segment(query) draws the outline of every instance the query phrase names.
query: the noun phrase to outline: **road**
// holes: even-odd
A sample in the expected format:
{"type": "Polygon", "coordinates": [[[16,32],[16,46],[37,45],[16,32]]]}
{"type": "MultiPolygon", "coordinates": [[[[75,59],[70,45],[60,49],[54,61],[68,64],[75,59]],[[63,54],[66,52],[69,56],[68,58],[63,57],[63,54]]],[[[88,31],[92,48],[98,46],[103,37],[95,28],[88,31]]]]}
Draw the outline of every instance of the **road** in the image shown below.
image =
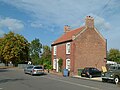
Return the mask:
{"type": "Polygon", "coordinates": [[[116,85],[111,83],[105,83],[96,81],[92,81],[88,80],[80,79],[75,78],[67,77],[58,76],[50,74],[38,76],[33,76],[25,74],[24,74],[23,70],[15,69],[0,69],[0,90],[120,90],[120,85],[116,85]]]}

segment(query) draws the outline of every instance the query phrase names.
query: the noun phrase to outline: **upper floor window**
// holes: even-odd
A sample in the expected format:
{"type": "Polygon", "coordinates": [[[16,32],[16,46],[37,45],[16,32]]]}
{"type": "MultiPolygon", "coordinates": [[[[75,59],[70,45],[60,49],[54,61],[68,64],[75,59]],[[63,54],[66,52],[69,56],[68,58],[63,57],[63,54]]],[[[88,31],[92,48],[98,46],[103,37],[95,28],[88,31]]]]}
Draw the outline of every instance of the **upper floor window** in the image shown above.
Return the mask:
{"type": "Polygon", "coordinates": [[[70,54],[70,43],[67,43],[66,46],[66,54],[70,54]]]}
{"type": "Polygon", "coordinates": [[[53,49],[53,55],[56,55],[57,51],[57,46],[54,46],[53,49]]]}

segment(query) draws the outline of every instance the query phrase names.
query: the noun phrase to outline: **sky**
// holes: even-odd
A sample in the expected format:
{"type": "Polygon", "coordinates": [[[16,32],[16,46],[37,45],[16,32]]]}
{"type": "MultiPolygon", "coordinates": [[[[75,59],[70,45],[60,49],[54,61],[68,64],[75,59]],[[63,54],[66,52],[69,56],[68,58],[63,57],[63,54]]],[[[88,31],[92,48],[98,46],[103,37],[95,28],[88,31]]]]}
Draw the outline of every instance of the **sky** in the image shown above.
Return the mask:
{"type": "Polygon", "coordinates": [[[84,25],[85,19],[86,16],[90,16],[94,17],[95,26],[107,41],[107,46],[108,50],[112,48],[119,49],[120,51],[120,0],[0,0],[0,37],[3,37],[4,34],[9,32],[12,31],[21,35],[22,35],[30,42],[36,38],[38,38],[43,45],[46,45],[51,46],[51,43],[61,36],[64,32],[64,26],[68,24],[71,28],[73,30],[80,27],[84,25]]]}

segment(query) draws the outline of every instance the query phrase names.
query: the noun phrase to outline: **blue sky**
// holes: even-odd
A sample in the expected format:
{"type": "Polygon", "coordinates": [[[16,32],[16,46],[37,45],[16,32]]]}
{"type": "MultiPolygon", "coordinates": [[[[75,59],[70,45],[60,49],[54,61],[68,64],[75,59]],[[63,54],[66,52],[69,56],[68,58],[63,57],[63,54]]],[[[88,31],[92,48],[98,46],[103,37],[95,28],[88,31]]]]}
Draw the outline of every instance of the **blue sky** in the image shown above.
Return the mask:
{"type": "Polygon", "coordinates": [[[9,31],[13,31],[22,35],[30,42],[36,38],[39,38],[42,44],[44,45],[48,45],[50,46],[53,41],[63,34],[63,29],[64,25],[68,25],[73,29],[78,28],[83,25],[84,25],[85,18],[88,14],[95,18],[95,25],[96,27],[103,36],[107,39],[108,49],[113,48],[120,49],[120,0],[0,0],[0,36],[2,37],[4,33],[8,33],[9,31]]]}

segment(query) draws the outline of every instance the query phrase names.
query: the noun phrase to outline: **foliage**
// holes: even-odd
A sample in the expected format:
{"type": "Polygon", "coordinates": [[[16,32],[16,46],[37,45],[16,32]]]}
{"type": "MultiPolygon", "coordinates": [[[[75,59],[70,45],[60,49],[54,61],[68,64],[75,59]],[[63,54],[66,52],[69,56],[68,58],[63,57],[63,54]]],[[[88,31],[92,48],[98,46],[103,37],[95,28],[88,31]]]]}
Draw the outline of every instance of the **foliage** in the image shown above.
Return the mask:
{"type": "Polygon", "coordinates": [[[60,73],[62,71],[63,59],[61,57],[58,62],[59,66],[60,73]]]}
{"type": "Polygon", "coordinates": [[[40,40],[35,38],[35,39],[30,42],[32,43],[28,43],[28,42],[22,35],[16,34],[12,32],[8,32],[10,33],[4,35],[4,37],[0,38],[0,61],[5,62],[3,63],[7,63],[11,61],[14,63],[12,64],[25,63],[23,62],[27,61],[31,59],[32,60],[32,64],[40,64],[46,66],[44,67],[50,69],[52,68],[51,61],[51,51],[49,46],[43,46],[42,48],[42,43],[41,45],[40,40]]]}
{"type": "Polygon", "coordinates": [[[110,49],[108,53],[108,60],[113,61],[119,63],[120,63],[120,51],[117,49],[110,49]]]}
{"type": "Polygon", "coordinates": [[[0,62],[4,62],[4,57],[3,59],[2,53],[3,47],[2,49],[3,45],[3,38],[0,38],[0,62]]]}
{"type": "Polygon", "coordinates": [[[33,64],[40,64],[40,55],[42,47],[42,43],[41,45],[40,40],[35,38],[33,41],[31,41],[29,49],[30,58],[31,58],[33,64]]]}
{"type": "Polygon", "coordinates": [[[45,68],[51,68],[51,51],[49,46],[45,45],[44,47],[43,45],[43,52],[41,56],[41,64],[44,65],[45,68]]]}
{"type": "Polygon", "coordinates": [[[4,62],[6,62],[6,63],[10,61],[12,61],[14,65],[15,64],[16,64],[20,62],[24,62],[24,61],[28,60],[28,45],[29,45],[27,40],[21,35],[13,33],[14,32],[9,32],[7,35],[6,33],[2,39],[2,43],[0,45],[0,57],[3,58],[4,62]]]}

